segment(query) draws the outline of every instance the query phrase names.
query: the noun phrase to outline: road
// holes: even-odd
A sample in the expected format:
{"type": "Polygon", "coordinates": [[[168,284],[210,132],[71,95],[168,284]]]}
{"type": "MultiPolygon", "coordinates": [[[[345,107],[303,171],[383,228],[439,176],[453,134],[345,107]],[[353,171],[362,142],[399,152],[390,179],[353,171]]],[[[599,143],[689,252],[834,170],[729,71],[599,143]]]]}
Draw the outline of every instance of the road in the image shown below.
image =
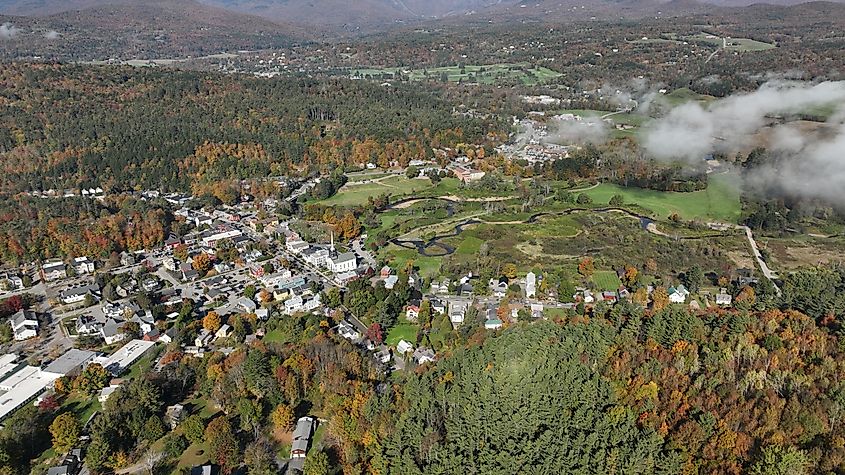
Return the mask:
{"type": "Polygon", "coordinates": [[[778,275],[775,271],[771,269],[765,261],[753,236],[752,230],[748,226],[722,223],[708,223],[708,225],[711,229],[720,230],[731,229],[731,228],[743,230],[754,257],[761,272],[773,285],[778,296],[781,296],[781,290],[774,280],[778,279],[778,275]]]}

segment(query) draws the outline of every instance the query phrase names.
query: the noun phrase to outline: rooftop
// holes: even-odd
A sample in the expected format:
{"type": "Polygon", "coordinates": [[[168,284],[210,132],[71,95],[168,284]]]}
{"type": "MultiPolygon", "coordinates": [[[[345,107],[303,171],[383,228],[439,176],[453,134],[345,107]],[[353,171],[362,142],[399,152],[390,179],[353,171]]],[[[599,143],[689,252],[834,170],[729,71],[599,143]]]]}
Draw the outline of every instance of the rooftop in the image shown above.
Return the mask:
{"type": "Polygon", "coordinates": [[[96,355],[94,352],[72,348],[41,370],[47,373],[55,374],[59,376],[65,376],[77,368],[92,360],[96,355]]]}

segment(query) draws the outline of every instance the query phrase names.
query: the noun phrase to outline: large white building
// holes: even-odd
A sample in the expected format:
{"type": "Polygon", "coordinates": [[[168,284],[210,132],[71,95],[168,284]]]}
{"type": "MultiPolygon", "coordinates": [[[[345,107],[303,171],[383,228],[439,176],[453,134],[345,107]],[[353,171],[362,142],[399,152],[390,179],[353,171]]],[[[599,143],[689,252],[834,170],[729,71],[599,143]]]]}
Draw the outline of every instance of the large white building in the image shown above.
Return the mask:
{"type": "Polygon", "coordinates": [[[349,252],[337,255],[338,256],[329,257],[326,261],[327,266],[330,271],[337,274],[348,272],[354,272],[357,268],[357,259],[354,253],[349,252]]]}

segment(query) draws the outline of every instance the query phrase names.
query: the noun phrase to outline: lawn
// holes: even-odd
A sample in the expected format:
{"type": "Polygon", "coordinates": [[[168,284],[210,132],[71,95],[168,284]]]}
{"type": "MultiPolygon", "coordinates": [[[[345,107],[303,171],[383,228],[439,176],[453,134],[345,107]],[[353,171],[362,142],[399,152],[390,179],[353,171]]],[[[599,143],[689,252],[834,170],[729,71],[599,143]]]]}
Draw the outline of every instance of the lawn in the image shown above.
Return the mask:
{"type": "Polygon", "coordinates": [[[266,333],[263,339],[264,343],[285,343],[288,341],[288,337],[282,331],[277,329],[266,333]]]}
{"type": "Polygon", "coordinates": [[[420,275],[425,278],[437,277],[440,271],[441,257],[431,257],[421,256],[416,250],[410,249],[404,249],[394,245],[390,245],[382,251],[382,255],[388,259],[389,265],[395,268],[403,268],[408,260],[413,260],[415,266],[419,268],[420,275]]]}
{"type": "Polygon", "coordinates": [[[411,343],[416,342],[416,336],[419,329],[418,325],[409,323],[403,319],[400,319],[400,323],[394,326],[389,332],[384,342],[389,346],[395,346],[403,339],[411,343]]]}
{"type": "Polygon", "coordinates": [[[204,444],[200,445],[196,444],[192,444],[187,448],[178,461],[178,467],[180,468],[184,467],[188,468],[200,466],[210,461],[209,457],[207,454],[207,448],[204,444]]]}
{"type": "Polygon", "coordinates": [[[637,205],[643,208],[650,210],[655,218],[665,219],[674,213],[678,213],[682,219],[689,220],[694,219],[715,220],[733,223],[737,222],[741,212],[738,189],[733,185],[732,177],[727,175],[712,175],[706,190],[688,193],[672,192],[666,192],[636,188],[624,187],[614,184],[605,183],[591,190],[585,191],[597,204],[606,204],[616,194],[622,195],[626,205],[637,205]]]}
{"type": "Polygon", "coordinates": [[[470,236],[466,236],[460,244],[456,249],[456,253],[461,254],[469,255],[473,255],[479,252],[480,248],[484,241],[476,237],[470,236]]]}
{"type": "Polygon", "coordinates": [[[352,182],[347,183],[337,194],[327,199],[316,202],[328,206],[357,206],[366,204],[369,197],[375,197],[383,194],[387,194],[396,197],[413,194],[434,188],[430,180],[417,178],[409,179],[402,175],[386,177],[378,182],[357,184],[352,182]]]}
{"type": "Polygon", "coordinates": [[[74,413],[81,424],[85,424],[94,412],[101,409],[101,404],[94,395],[82,394],[78,394],[74,393],[65,400],[61,407],[60,411],[69,411],[74,413]]]}
{"type": "Polygon", "coordinates": [[[596,271],[591,278],[599,289],[609,291],[616,291],[622,284],[615,271],[596,271]]]}

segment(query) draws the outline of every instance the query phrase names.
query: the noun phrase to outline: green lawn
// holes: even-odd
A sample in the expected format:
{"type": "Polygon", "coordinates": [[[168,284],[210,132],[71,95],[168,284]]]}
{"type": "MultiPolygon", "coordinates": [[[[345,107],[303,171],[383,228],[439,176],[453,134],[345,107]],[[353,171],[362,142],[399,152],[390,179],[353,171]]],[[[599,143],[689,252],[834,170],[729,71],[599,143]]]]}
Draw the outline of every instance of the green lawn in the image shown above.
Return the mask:
{"type": "Polygon", "coordinates": [[[425,278],[431,278],[439,275],[441,261],[441,257],[431,257],[421,256],[416,250],[400,248],[394,245],[391,245],[383,250],[383,255],[388,259],[389,265],[395,268],[404,268],[405,264],[408,260],[413,260],[415,266],[419,268],[420,275],[425,278]]]}
{"type": "Polygon", "coordinates": [[[591,197],[596,204],[607,204],[613,195],[620,194],[624,197],[625,205],[636,205],[654,212],[653,217],[664,220],[674,213],[678,213],[685,220],[695,219],[710,220],[716,220],[733,223],[737,222],[741,211],[738,189],[733,185],[732,178],[726,175],[712,175],[706,190],[688,193],[666,192],[636,188],[628,188],[613,184],[605,183],[585,193],[591,197]]]}
{"type": "Polygon", "coordinates": [[[189,468],[202,465],[209,462],[208,449],[204,444],[199,445],[197,444],[192,444],[187,448],[178,461],[178,468],[186,467],[189,468]]]}
{"type": "Polygon", "coordinates": [[[81,424],[85,424],[94,412],[101,409],[101,404],[97,399],[96,395],[81,394],[75,393],[67,397],[67,398],[62,405],[60,411],[70,411],[74,413],[81,424]]]}
{"type": "Polygon", "coordinates": [[[416,336],[419,329],[418,325],[407,322],[403,319],[390,330],[385,341],[386,344],[390,346],[395,346],[403,339],[413,344],[416,340],[416,336]]]}
{"type": "Polygon", "coordinates": [[[472,236],[466,236],[460,244],[456,249],[456,253],[461,254],[473,255],[479,252],[480,248],[484,241],[476,237],[472,236]]]}
{"type": "Polygon", "coordinates": [[[596,271],[592,277],[593,282],[597,285],[599,289],[609,291],[616,291],[622,284],[615,271],[596,271]]]}
{"type": "Polygon", "coordinates": [[[286,343],[288,340],[287,336],[280,330],[273,330],[266,333],[263,339],[264,342],[269,343],[286,343]]]}
{"type": "Polygon", "coordinates": [[[366,204],[369,197],[374,197],[385,194],[397,197],[414,194],[434,188],[430,180],[426,179],[409,179],[403,175],[399,175],[386,178],[378,182],[360,184],[348,183],[335,195],[325,200],[315,202],[327,206],[358,206],[366,204]]]}

